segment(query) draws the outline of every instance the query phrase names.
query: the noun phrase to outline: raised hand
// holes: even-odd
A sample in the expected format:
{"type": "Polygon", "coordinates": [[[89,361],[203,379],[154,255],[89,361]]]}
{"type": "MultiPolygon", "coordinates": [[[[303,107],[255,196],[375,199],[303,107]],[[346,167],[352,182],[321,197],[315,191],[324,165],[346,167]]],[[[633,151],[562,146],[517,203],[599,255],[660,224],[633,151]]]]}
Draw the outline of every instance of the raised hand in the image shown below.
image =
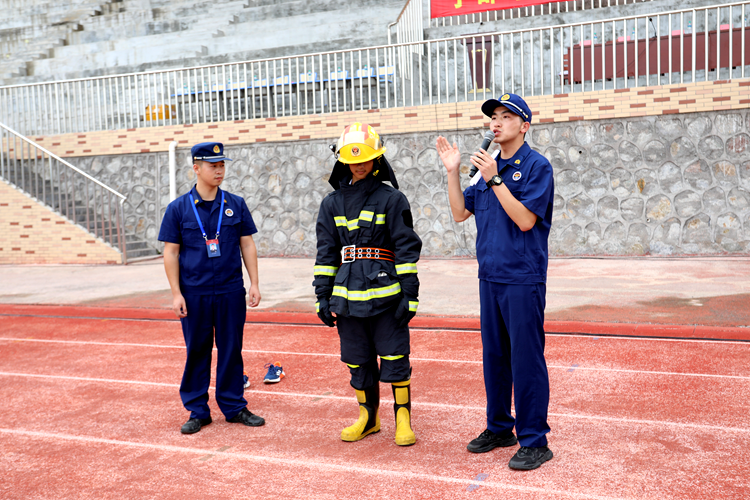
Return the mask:
{"type": "Polygon", "coordinates": [[[445,137],[438,136],[436,143],[436,149],[448,173],[458,172],[460,165],[461,155],[456,143],[454,142],[452,147],[445,137]]]}

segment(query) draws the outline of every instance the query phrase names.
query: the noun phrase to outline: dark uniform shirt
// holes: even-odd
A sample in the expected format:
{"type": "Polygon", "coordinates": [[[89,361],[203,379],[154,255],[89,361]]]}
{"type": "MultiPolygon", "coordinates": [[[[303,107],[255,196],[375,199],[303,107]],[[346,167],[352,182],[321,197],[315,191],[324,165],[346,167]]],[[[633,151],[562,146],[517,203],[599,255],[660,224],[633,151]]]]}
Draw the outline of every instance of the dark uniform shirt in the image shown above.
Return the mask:
{"type": "Polygon", "coordinates": [[[493,191],[480,179],[478,183],[467,187],[464,192],[465,208],[475,215],[477,230],[476,251],[479,264],[479,279],[506,284],[523,284],[546,283],[548,260],[548,240],[552,219],[554,191],[553,168],[547,159],[524,143],[512,158],[504,160],[497,156],[498,172],[513,196],[538,217],[533,229],[523,232],[506,213],[493,191]]]}
{"type": "Polygon", "coordinates": [[[314,271],[317,297],[330,295],[330,311],[346,316],[363,317],[374,316],[393,306],[394,302],[404,296],[416,301],[419,287],[416,264],[419,259],[422,242],[413,229],[412,217],[408,201],[400,191],[372,177],[368,177],[353,184],[349,184],[350,178],[343,180],[340,188],[327,195],[321,204],[316,226],[317,242],[317,254],[314,271]],[[341,263],[341,249],[347,245],[382,248],[395,252],[395,261],[363,259],[348,263],[341,263]]]}
{"type": "Polygon", "coordinates": [[[240,237],[255,234],[257,230],[245,201],[242,197],[223,191],[225,199],[219,239],[220,257],[209,258],[204,239],[192,208],[189,194],[193,195],[208,240],[215,239],[220,210],[222,190],[217,190],[216,199],[211,202],[204,201],[193,186],[191,192],[179,197],[169,204],[163,219],[158,240],[166,242],[180,244],[179,267],[180,289],[185,294],[204,295],[233,292],[244,288],[240,244],[240,237]],[[209,213],[208,204],[212,204],[209,213]]]}

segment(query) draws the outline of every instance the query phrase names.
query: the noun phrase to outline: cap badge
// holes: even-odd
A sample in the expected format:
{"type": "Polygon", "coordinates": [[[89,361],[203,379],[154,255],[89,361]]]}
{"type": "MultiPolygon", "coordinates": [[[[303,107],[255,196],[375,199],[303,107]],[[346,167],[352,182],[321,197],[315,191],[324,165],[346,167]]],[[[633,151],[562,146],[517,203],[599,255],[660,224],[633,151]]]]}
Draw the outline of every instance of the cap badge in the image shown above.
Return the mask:
{"type": "Polygon", "coordinates": [[[233,210],[228,208],[225,211],[225,215],[229,217],[233,216],[233,210]]]}
{"type": "Polygon", "coordinates": [[[516,171],[513,175],[512,177],[514,181],[517,181],[521,179],[522,175],[520,171],[516,171]]]}
{"type": "Polygon", "coordinates": [[[221,151],[219,146],[217,145],[215,145],[213,149],[213,152],[216,153],[220,153],[220,151],[221,151]]]}
{"type": "Polygon", "coordinates": [[[510,99],[510,95],[509,94],[505,94],[499,99],[502,101],[506,101],[510,99]]]}
{"type": "Polygon", "coordinates": [[[352,156],[359,156],[361,153],[360,149],[358,147],[354,146],[353,148],[352,146],[351,152],[352,156]]]}

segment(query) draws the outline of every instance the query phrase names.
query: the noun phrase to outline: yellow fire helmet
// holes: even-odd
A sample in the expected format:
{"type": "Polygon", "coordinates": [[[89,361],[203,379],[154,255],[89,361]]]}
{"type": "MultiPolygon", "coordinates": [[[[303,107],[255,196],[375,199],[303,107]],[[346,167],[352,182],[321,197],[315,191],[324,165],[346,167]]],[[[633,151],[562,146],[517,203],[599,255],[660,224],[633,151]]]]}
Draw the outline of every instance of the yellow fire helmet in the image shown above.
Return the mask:
{"type": "Polygon", "coordinates": [[[345,128],[336,145],[336,152],[338,161],[347,164],[352,164],[363,163],[381,156],[385,153],[386,149],[383,145],[379,135],[372,127],[365,123],[355,122],[345,128]]]}

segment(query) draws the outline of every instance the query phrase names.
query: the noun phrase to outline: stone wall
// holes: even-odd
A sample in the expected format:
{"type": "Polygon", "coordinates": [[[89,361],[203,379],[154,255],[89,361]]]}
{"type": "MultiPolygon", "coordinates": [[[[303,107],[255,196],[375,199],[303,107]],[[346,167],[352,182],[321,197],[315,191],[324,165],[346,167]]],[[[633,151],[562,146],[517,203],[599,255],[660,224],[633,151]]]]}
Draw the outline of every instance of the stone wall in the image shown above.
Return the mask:
{"type": "MultiPolygon", "coordinates": [[[[552,162],[555,174],[555,206],[550,248],[553,255],[667,255],[743,253],[750,251],[750,111],[736,110],[613,119],[534,124],[526,140],[552,162]]],[[[313,256],[315,252],[314,226],[320,201],[331,189],[326,180],[333,163],[327,140],[296,140],[290,143],[257,143],[225,148],[232,159],[223,188],[244,196],[260,231],[256,238],[261,256],[313,256]]],[[[392,135],[381,129],[390,162],[411,205],[417,231],[424,241],[423,255],[433,257],[473,256],[476,231],[474,222],[454,223],[448,205],[445,174],[435,149],[435,131],[392,135]]],[[[126,223],[144,238],[155,242],[160,222],[169,200],[168,164],[165,152],[78,158],[74,163],[127,196],[126,223]]],[[[462,184],[468,184],[468,156],[480,143],[484,128],[444,132],[450,141],[457,141],[463,154],[462,184]]],[[[188,149],[178,149],[178,195],[186,192],[194,182],[188,149]]]]}

